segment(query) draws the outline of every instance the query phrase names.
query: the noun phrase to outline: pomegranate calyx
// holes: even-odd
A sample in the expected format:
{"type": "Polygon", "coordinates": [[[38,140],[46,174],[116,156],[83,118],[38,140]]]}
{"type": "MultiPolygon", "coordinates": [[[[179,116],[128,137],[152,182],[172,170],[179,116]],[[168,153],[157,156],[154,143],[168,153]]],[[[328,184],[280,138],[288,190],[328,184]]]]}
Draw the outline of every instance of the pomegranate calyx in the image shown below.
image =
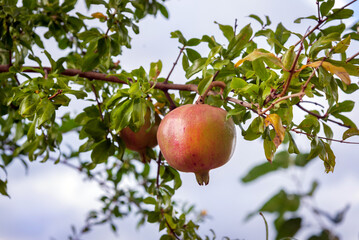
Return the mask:
{"type": "Polygon", "coordinates": [[[196,179],[199,185],[208,185],[209,181],[209,171],[202,171],[204,172],[199,172],[195,173],[196,179]]]}

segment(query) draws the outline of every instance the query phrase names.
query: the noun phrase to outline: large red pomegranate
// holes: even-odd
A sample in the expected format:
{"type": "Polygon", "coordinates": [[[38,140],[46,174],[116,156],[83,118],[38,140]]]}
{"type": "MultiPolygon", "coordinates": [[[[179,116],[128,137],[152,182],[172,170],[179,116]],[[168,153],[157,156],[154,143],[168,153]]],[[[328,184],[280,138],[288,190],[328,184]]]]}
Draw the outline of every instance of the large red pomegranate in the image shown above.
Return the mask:
{"type": "Polygon", "coordinates": [[[129,127],[127,127],[121,130],[120,135],[128,149],[139,152],[142,162],[146,162],[150,160],[146,155],[146,149],[155,147],[157,144],[157,131],[161,120],[157,113],[155,113],[155,123],[151,126],[150,117],[151,119],[151,113],[149,108],[145,116],[145,121],[143,126],[136,132],[132,131],[129,127]]]}
{"type": "Polygon", "coordinates": [[[187,172],[191,172],[195,173],[197,181],[199,185],[208,184],[209,180],[209,170],[222,166],[231,158],[234,148],[236,140],[236,135],[235,128],[232,118],[226,120],[226,111],[220,108],[211,106],[206,104],[189,104],[176,108],[165,116],[160,123],[157,134],[158,143],[163,155],[170,166],[180,171],[187,172]]]}

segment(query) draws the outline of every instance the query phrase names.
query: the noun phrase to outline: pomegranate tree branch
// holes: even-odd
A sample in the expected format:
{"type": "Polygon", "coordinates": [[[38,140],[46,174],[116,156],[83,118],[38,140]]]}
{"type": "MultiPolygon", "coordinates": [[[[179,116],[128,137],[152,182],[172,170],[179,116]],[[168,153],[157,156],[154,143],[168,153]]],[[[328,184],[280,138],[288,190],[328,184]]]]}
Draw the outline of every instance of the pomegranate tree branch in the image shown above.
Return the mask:
{"type": "Polygon", "coordinates": [[[180,51],[174,63],[173,64],[173,65],[165,81],[163,82],[166,83],[168,82],[171,75],[174,69],[178,62],[180,57],[184,50],[186,46],[184,44],[183,46],[180,50],[180,51]]]}
{"type": "Polygon", "coordinates": [[[352,127],[348,125],[346,125],[344,124],[334,120],[330,119],[325,119],[327,118],[327,114],[326,114],[322,116],[313,112],[310,111],[301,106],[300,103],[295,104],[302,110],[313,116],[317,117],[318,119],[322,119],[336,124],[343,127],[350,128],[352,127]]]}
{"type": "Polygon", "coordinates": [[[104,120],[104,118],[102,112],[101,103],[99,102],[99,98],[95,87],[94,84],[91,84],[92,89],[94,93],[95,97],[99,110],[100,117],[103,122],[104,120]]]}
{"type": "Polygon", "coordinates": [[[359,55],[359,52],[357,52],[357,53],[347,59],[346,60],[347,64],[349,62],[359,55]]]}
{"type": "Polygon", "coordinates": [[[47,98],[50,100],[61,94],[63,91],[64,90],[60,89],[58,91],[51,96],[47,98]]]}
{"type": "MultiPolygon", "coordinates": [[[[318,28],[330,18],[326,17],[321,19],[319,17],[317,25],[312,28],[308,33],[304,35],[304,38],[308,37],[311,33],[312,34],[315,30],[320,29],[318,28]]],[[[338,13],[350,5],[357,1],[358,0],[353,0],[336,11],[334,14],[337,14],[338,13]]],[[[295,46],[299,44],[300,44],[301,40],[299,40],[295,45],[295,46]]]]}
{"type": "Polygon", "coordinates": [[[294,60],[290,70],[289,69],[290,74],[284,85],[282,92],[278,95],[279,98],[283,96],[284,96],[288,89],[294,74],[296,70],[297,69],[295,69],[300,55],[303,49],[303,45],[304,37],[301,41],[300,47],[296,56],[294,60]]]}
{"type": "Polygon", "coordinates": [[[316,1],[317,9],[317,11],[319,22],[321,19],[320,7],[319,0],[316,1]]]}
{"type": "MultiPolygon", "coordinates": [[[[75,69],[66,69],[59,74],[69,76],[77,76],[94,80],[104,81],[109,82],[123,84],[128,84],[126,81],[120,80],[117,76],[113,75],[108,75],[103,73],[93,72],[83,72],[79,70],[75,69]]],[[[156,89],[162,90],[166,96],[166,91],[170,90],[189,91],[197,92],[197,85],[193,84],[175,84],[171,83],[157,82],[154,87],[156,89]]],[[[51,67],[45,67],[41,68],[39,67],[23,66],[22,72],[39,73],[35,70],[39,70],[41,69],[46,71],[51,72],[51,67]]],[[[251,104],[243,101],[237,100],[233,98],[228,98],[227,100],[241,105],[247,108],[251,108],[252,106],[251,104]]],[[[9,72],[10,65],[0,65],[0,72],[9,72]]],[[[212,95],[218,94],[212,91],[211,91],[207,94],[212,95]]],[[[149,83],[153,86],[155,84],[152,82],[149,83]]],[[[172,101],[173,107],[175,105],[172,99],[172,101]]],[[[171,104],[171,99],[168,99],[170,102],[171,104]]]]}
{"type": "Polygon", "coordinates": [[[292,131],[298,134],[303,134],[313,138],[316,137],[320,139],[336,142],[348,144],[358,144],[359,146],[359,142],[354,142],[341,140],[329,138],[325,137],[315,136],[311,134],[298,130],[293,128],[294,129],[290,129],[290,131],[292,131]]]}
{"type": "Polygon", "coordinates": [[[156,186],[158,190],[160,186],[159,184],[160,172],[161,160],[162,156],[162,152],[160,151],[159,150],[159,154],[157,162],[157,167],[156,182],[156,186]]]}

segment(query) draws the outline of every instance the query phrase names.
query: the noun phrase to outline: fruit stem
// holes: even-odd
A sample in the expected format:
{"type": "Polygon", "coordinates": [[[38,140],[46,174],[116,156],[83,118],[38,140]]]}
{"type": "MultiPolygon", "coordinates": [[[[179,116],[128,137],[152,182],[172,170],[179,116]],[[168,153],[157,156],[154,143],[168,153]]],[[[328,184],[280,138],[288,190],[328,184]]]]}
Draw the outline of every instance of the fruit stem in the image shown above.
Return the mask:
{"type": "Polygon", "coordinates": [[[146,153],[147,152],[146,149],[144,149],[137,152],[140,154],[140,160],[144,163],[149,163],[151,160],[152,159],[148,157],[146,153]]]}
{"type": "Polygon", "coordinates": [[[195,173],[196,179],[199,185],[207,185],[209,182],[209,171],[202,171],[204,172],[199,172],[195,173]]]}
{"type": "Polygon", "coordinates": [[[223,91],[226,86],[227,85],[223,82],[219,81],[213,81],[205,91],[198,99],[196,102],[196,104],[204,104],[206,96],[207,96],[210,90],[214,87],[220,87],[221,89],[220,94],[223,94],[223,91]]]}

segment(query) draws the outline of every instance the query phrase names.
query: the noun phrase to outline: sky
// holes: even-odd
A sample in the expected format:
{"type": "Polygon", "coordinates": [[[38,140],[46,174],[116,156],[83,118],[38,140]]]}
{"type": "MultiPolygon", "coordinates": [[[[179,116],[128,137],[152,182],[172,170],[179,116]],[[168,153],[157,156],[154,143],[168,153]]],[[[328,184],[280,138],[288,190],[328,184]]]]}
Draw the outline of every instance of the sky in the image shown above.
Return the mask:
{"type": "MultiPolygon", "coordinates": [[[[259,215],[247,222],[243,221],[247,214],[257,209],[271,196],[282,188],[292,191],[296,188],[296,183],[290,179],[300,179],[304,189],[309,189],[312,180],[317,179],[320,183],[315,199],[315,204],[323,209],[330,209],[333,214],[348,204],[352,205],[344,222],[334,229],[345,239],[359,239],[359,226],[357,222],[359,211],[359,184],[358,165],[359,146],[355,145],[333,143],[333,149],[337,157],[337,164],[333,174],[325,174],[322,161],[318,159],[314,160],[305,172],[297,170],[289,171],[279,171],[245,186],[239,181],[252,167],[265,161],[261,140],[249,142],[242,139],[238,128],[237,146],[231,160],[223,167],[210,171],[211,181],[207,187],[198,187],[193,174],[181,173],[183,184],[177,193],[176,198],[181,201],[191,201],[200,210],[206,210],[210,217],[200,228],[201,233],[210,234],[209,230],[214,229],[218,237],[226,236],[239,239],[265,239],[265,232],[263,220],[259,215]]],[[[9,181],[8,188],[11,199],[0,197],[0,240],[23,240],[66,239],[71,230],[70,225],[81,227],[88,211],[100,206],[98,199],[101,193],[96,183],[86,181],[75,171],[65,166],[34,162],[30,164],[28,175],[20,163],[15,163],[8,169],[9,181]]],[[[204,34],[213,35],[219,40],[223,38],[214,21],[232,26],[236,18],[240,28],[251,22],[253,28],[259,29],[260,25],[246,16],[255,14],[261,17],[270,16],[273,27],[281,21],[287,28],[303,33],[313,22],[303,21],[303,25],[293,24],[295,18],[316,14],[315,0],[254,0],[250,1],[236,0],[217,1],[213,0],[171,0],[167,5],[171,18],[167,20],[160,16],[146,18],[140,25],[140,35],[133,38],[132,49],[124,50],[124,54],[119,59],[124,69],[133,69],[141,65],[148,69],[150,63],[162,59],[164,76],[169,71],[178,53],[178,41],[170,38],[170,32],[180,29],[186,38],[199,37],[204,34]]],[[[101,239],[121,239],[125,240],[138,239],[158,239],[158,226],[149,224],[136,231],[136,217],[130,217],[123,221],[118,221],[119,232],[118,237],[111,232],[109,226],[97,227],[83,238],[90,240],[101,239]]],[[[171,81],[183,84],[186,80],[179,66],[173,73],[171,81]]],[[[308,149],[309,144],[304,137],[298,136],[299,149],[304,150],[308,149]]],[[[358,124],[359,110],[357,105],[354,111],[347,115],[358,124]]],[[[359,11],[359,3],[355,3],[351,8],[359,11]]],[[[337,1],[339,7],[350,1],[337,1]]],[[[307,236],[305,231],[299,234],[298,239],[307,236]]],[[[357,92],[351,99],[359,99],[357,92]]],[[[64,53],[55,49],[60,57],[64,53]]],[[[353,137],[351,141],[359,141],[358,137],[353,137]]],[[[270,229],[270,239],[275,237],[270,229]]],[[[52,42],[46,42],[45,46],[51,46],[52,42]]],[[[91,14],[99,9],[90,9],[91,14]]],[[[268,213],[267,220],[273,219],[268,213]]]]}

